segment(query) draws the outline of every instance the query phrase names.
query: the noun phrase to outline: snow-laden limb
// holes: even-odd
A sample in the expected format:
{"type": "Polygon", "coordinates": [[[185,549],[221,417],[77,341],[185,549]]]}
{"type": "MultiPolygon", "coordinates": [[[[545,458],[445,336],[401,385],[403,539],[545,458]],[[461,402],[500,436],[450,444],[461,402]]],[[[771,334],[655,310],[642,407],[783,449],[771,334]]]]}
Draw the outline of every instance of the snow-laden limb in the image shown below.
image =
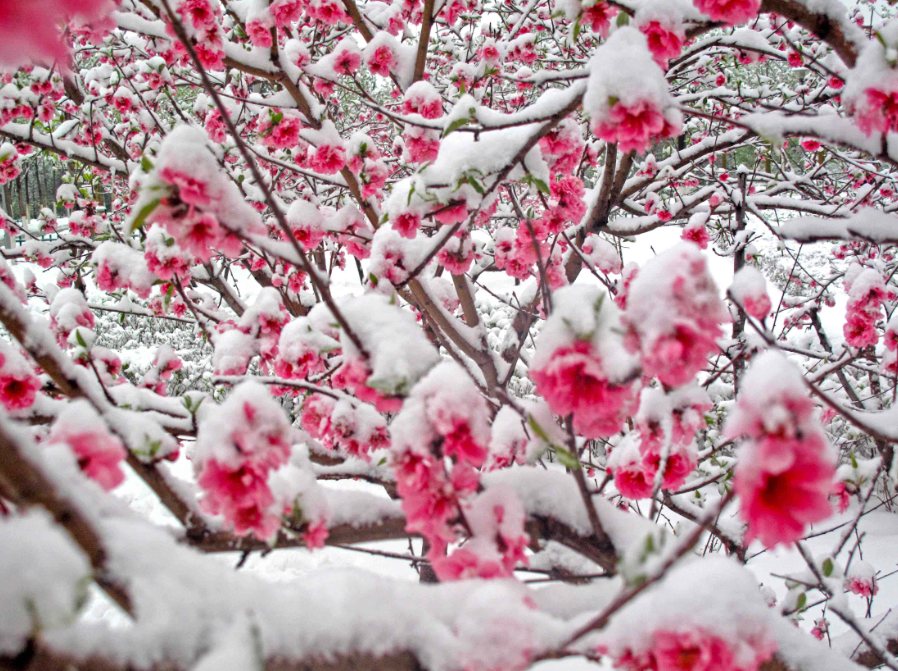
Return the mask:
{"type": "Polygon", "coordinates": [[[898,244],[898,217],[873,208],[863,208],[845,218],[798,217],[789,220],[777,227],[777,231],[783,238],[806,242],[822,240],[861,240],[879,244],[898,244]]]}

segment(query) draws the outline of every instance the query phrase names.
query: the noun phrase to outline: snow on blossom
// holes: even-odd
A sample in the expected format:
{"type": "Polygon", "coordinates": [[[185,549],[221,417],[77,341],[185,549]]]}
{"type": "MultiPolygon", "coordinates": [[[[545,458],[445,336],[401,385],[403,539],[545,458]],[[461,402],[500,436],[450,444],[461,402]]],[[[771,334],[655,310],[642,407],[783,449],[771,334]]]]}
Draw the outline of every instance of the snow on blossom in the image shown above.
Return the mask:
{"type": "Polygon", "coordinates": [[[772,308],[772,304],[767,291],[767,282],[761,272],[752,266],[745,266],[736,273],[729,289],[729,294],[745,311],[748,315],[756,319],[762,320],[766,318],[772,308]]]}
{"type": "Polygon", "coordinates": [[[59,291],[50,303],[50,326],[57,336],[57,341],[63,348],[68,347],[68,337],[77,328],[94,329],[95,319],[82,293],[73,288],[66,288],[59,291]]]}
{"type": "Polygon", "coordinates": [[[125,449],[119,439],[111,433],[104,422],[86,400],[75,400],[66,406],[54,422],[45,441],[46,445],[65,445],[72,451],[79,467],[85,475],[99,484],[103,489],[110,491],[122,483],[126,477],[120,466],[126,455],[125,449]]]}
{"type": "Polygon", "coordinates": [[[315,205],[303,199],[298,199],[290,205],[287,214],[287,222],[294,237],[306,250],[314,250],[322,241],[327,231],[324,217],[315,205]]]}
{"type": "Polygon", "coordinates": [[[854,262],[847,270],[843,281],[848,297],[846,320],[843,330],[846,342],[853,347],[861,348],[878,343],[879,335],[875,324],[883,317],[882,307],[883,302],[887,297],[887,290],[880,272],[871,268],[866,268],[854,262]]]}
{"type": "Polygon", "coordinates": [[[660,583],[649,588],[646,596],[623,608],[600,634],[599,652],[612,658],[616,667],[630,671],[700,669],[704,671],[755,671],[776,652],[778,647],[773,634],[773,618],[753,576],[747,569],[726,558],[715,556],[702,560],[700,570],[695,559],[675,565],[660,583]]]}
{"type": "Polygon", "coordinates": [[[591,118],[591,130],[601,139],[619,144],[622,151],[645,151],[656,141],[679,134],[682,123],[681,116],[672,101],[663,72],[652,59],[644,36],[635,29],[627,27],[617,31],[597,50],[590,63],[590,75],[583,101],[584,108],[591,118]]]}
{"type": "MultiPolygon", "coordinates": [[[[471,379],[455,362],[445,361],[435,367],[413,387],[400,412],[390,425],[391,443],[391,459],[409,530],[421,532],[431,542],[433,557],[440,557],[445,546],[455,538],[450,524],[457,517],[461,498],[471,495],[477,488],[476,468],[485,462],[490,441],[489,408],[471,379]],[[454,465],[449,471],[445,463],[449,458],[454,465]]],[[[449,573],[457,570],[447,567],[449,573]]]]}
{"type": "MultiPolygon", "coordinates": [[[[344,355],[344,367],[355,370],[350,376],[350,385],[359,398],[375,404],[400,398],[408,394],[418,380],[438,362],[439,356],[422,331],[410,311],[398,307],[386,297],[374,293],[344,301],[340,308],[366,350],[364,354],[341,332],[340,341],[344,355]]],[[[322,315],[327,309],[322,305],[312,311],[311,318],[317,310],[322,315]]]]}
{"type": "Polygon", "coordinates": [[[4,184],[14,179],[20,174],[22,165],[21,160],[21,156],[13,145],[7,142],[0,145],[0,185],[4,184]]]}
{"type": "Polygon", "coordinates": [[[693,242],[702,249],[707,249],[710,242],[710,234],[707,228],[707,222],[710,217],[710,212],[699,212],[691,217],[688,223],[683,229],[681,236],[681,240],[693,242]]]}
{"type": "Polygon", "coordinates": [[[38,392],[42,385],[29,361],[12,346],[0,340],[0,403],[8,413],[29,408],[34,404],[38,392]]]}
{"type": "Polygon", "coordinates": [[[525,514],[521,501],[510,488],[496,484],[463,505],[465,519],[470,528],[471,536],[462,546],[446,556],[434,559],[433,566],[437,575],[442,581],[472,578],[510,577],[517,565],[527,565],[526,548],[530,539],[524,531],[525,514]]]}
{"type": "Polygon", "coordinates": [[[350,456],[358,457],[366,461],[370,461],[370,453],[375,450],[388,447],[390,439],[386,422],[381,414],[372,406],[366,403],[352,402],[346,398],[333,403],[330,413],[323,426],[320,422],[321,438],[335,447],[341,448],[350,456]]]}
{"type": "Polygon", "coordinates": [[[147,266],[143,254],[128,245],[111,241],[103,241],[93,252],[91,260],[97,267],[96,279],[98,288],[104,291],[112,292],[122,289],[131,289],[142,298],[148,298],[155,279],[147,266]]]}
{"type": "Polygon", "coordinates": [[[704,413],[712,406],[706,391],[696,386],[686,386],[667,392],[660,388],[646,388],[642,392],[638,411],[635,416],[636,432],[629,434],[621,444],[613,448],[607,469],[614,476],[615,484],[622,495],[632,499],[645,498],[651,494],[657,481],[661,488],[673,491],[682,486],[697,464],[698,457],[694,439],[696,431],[704,425],[704,413]]]}
{"type": "Polygon", "coordinates": [[[830,446],[821,426],[813,416],[814,407],[805,390],[800,371],[779,353],[767,352],[755,358],[743,379],[735,408],[725,424],[725,435],[729,437],[747,436],[748,440],[741,446],[734,480],[736,493],[740,496],[740,514],[747,524],[746,542],[758,537],[766,547],[795,542],[802,537],[808,525],[828,518],[832,513],[829,497],[835,472],[830,446]]]}
{"type": "Polygon", "coordinates": [[[713,20],[733,25],[744,23],[757,16],[761,4],[760,0],[693,0],[693,3],[698,10],[707,15],[713,20]]]}
{"type": "Polygon", "coordinates": [[[419,114],[426,119],[437,119],[443,115],[443,101],[437,90],[428,81],[417,81],[405,93],[402,108],[404,114],[419,114]]]}
{"type": "Polygon", "coordinates": [[[876,572],[873,566],[867,562],[853,557],[853,559],[846,576],[846,588],[853,593],[863,597],[870,598],[879,592],[879,588],[876,578],[876,572]]]}
{"type": "Polygon", "coordinates": [[[238,254],[243,243],[232,243],[223,233],[257,234],[262,230],[258,214],[247,201],[236,184],[221,170],[210,146],[206,131],[182,124],[166,136],[155,159],[155,169],[140,178],[139,198],[132,209],[132,218],[145,207],[151,210],[148,221],[159,221],[184,248],[208,259],[203,250],[213,243],[226,253],[238,254]],[[159,199],[159,191],[170,193],[170,197],[159,199]],[[219,236],[218,225],[223,229],[219,236]]]}
{"type": "Polygon", "coordinates": [[[524,421],[518,413],[508,406],[503,406],[495,416],[492,423],[487,468],[503,468],[514,463],[523,464],[526,460],[529,437],[524,427],[524,421]]]}
{"type": "Polygon", "coordinates": [[[364,49],[363,54],[369,70],[374,74],[387,77],[399,66],[398,43],[394,37],[388,33],[382,31],[377,33],[364,49]]]}
{"type": "Polygon", "coordinates": [[[323,357],[327,352],[339,349],[341,343],[316,329],[307,317],[300,317],[289,322],[281,331],[278,343],[278,357],[275,363],[275,372],[280,377],[288,379],[304,379],[313,374],[323,373],[325,368],[323,357]]]}
{"type": "Polygon", "coordinates": [[[268,474],[286,463],[290,454],[290,427],[283,410],[258,383],[247,381],[234,388],[223,404],[207,411],[200,423],[194,456],[194,465],[198,473],[198,482],[203,492],[202,506],[209,513],[223,515],[227,524],[239,535],[251,533],[263,540],[270,540],[280,527],[280,515],[268,482],[268,474]]]}
{"type": "Polygon", "coordinates": [[[577,285],[558,290],[553,297],[553,311],[540,334],[531,366],[531,375],[541,396],[545,398],[554,413],[561,416],[572,414],[575,431],[588,438],[608,437],[619,431],[627,417],[633,414],[638,404],[639,375],[635,360],[626,352],[620,333],[618,310],[599,288],[577,285]]]}
{"type": "Polygon", "coordinates": [[[598,270],[606,274],[620,274],[622,267],[622,263],[620,255],[615,247],[609,242],[595,233],[588,234],[581,246],[581,250],[589,262],[598,270]]]}
{"type": "Polygon", "coordinates": [[[705,259],[698,247],[690,243],[681,243],[650,260],[640,270],[628,289],[623,321],[626,328],[628,349],[639,353],[644,374],[656,377],[666,385],[679,386],[686,383],[705,367],[707,358],[716,348],[716,339],[723,335],[721,325],[731,320],[729,314],[709,273],[705,259]]]}

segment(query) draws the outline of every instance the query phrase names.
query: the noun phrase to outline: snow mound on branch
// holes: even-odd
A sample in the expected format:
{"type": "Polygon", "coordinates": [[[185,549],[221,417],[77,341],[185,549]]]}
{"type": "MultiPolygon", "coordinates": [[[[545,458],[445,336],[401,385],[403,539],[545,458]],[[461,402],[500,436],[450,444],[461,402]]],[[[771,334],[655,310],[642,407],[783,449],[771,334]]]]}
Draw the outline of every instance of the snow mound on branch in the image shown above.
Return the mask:
{"type": "Polygon", "coordinates": [[[87,579],[90,574],[90,567],[85,557],[64,532],[43,512],[32,511],[25,514],[0,518],[0,575],[6,576],[0,587],[0,653],[18,653],[35,631],[48,629],[65,624],[76,612],[86,596],[87,579]]]}

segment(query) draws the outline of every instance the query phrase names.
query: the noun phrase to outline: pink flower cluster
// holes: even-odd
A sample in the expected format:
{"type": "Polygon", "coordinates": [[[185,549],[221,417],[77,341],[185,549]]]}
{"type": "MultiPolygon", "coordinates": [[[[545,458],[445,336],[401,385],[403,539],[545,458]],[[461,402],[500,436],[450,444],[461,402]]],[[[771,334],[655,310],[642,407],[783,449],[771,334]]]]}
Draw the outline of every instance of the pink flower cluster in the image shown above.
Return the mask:
{"type": "Polygon", "coordinates": [[[444,580],[474,577],[508,577],[519,560],[524,562],[523,550],[527,542],[523,532],[524,515],[521,504],[512,493],[498,489],[475,497],[479,483],[477,468],[482,467],[486,459],[490,440],[489,409],[470,379],[455,363],[444,362],[433,369],[415,386],[391,426],[393,464],[408,531],[420,533],[430,542],[429,554],[438,577],[444,580]],[[449,545],[457,540],[460,534],[468,535],[466,543],[446,556],[449,545]]]}
{"type": "Polygon", "coordinates": [[[194,462],[199,472],[198,483],[203,492],[202,507],[207,513],[223,515],[226,523],[239,535],[252,534],[262,540],[271,540],[282,524],[268,480],[271,471],[285,464],[290,456],[289,425],[280,407],[259,384],[247,382],[234,389],[228,399],[201,423],[197,443],[197,454],[194,462]]]}
{"type": "Polygon", "coordinates": [[[300,419],[301,425],[309,434],[330,448],[340,448],[350,455],[370,462],[370,452],[389,446],[389,434],[383,417],[370,405],[353,402],[345,399],[340,401],[316,392],[306,399],[300,419]]]}
{"type": "Polygon", "coordinates": [[[0,146],[0,186],[16,178],[21,173],[21,157],[13,145],[7,143],[0,146]]]}
{"type": "Polygon", "coordinates": [[[776,646],[766,641],[754,641],[749,644],[753,646],[753,654],[737,656],[732,644],[708,631],[693,627],[676,629],[665,629],[654,632],[652,648],[642,651],[627,650],[615,659],[616,667],[630,671],[756,671],[762,663],[769,659],[776,650],[776,646]]]}
{"type": "Polygon", "coordinates": [[[759,13],[761,0],[693,0],[693,3],[698,10],[707,15],[713,20],[733,25],[747,22],[759,13]]]}
{"type": "Polygon", "coordinates": [[[655,60],[661,68],[666,68],[670,59],[674,58],[680,54],[685,40],[685,33],[681,26],[672,25],[655,20],[651,20],[639,26],[640,31],[646,36],[649,48],[655,60]]]}
{"type": "Polygon", "coordinates": [[[638,381],[621,382],[611,379],[603,364],[602,359],[591,343],[586,341],[577,341],[572,344],[555,349],[544,366],[530,372],[539,393],[547,402],[553,413],[560,416],[573,415],[574,428],[579,434],[589,438],[607,437],[616,433],[637,408],[638,381]]]}
{"type": "Polygon", "coordinates": [[[124,481],[125,475],[119,466],[126,456],[126,452],[121,442],[108,430],[103,422],[86,401],[75,401],[67,407],[54,423],[46,440],[46,444],[65,444],[73,453],[82,472],[109,492],[124,481]]]}
{"type": "Polygon", "coordinates": [[[853,264],[846,273],[843,283],[848,294],[846,320],[843,330],[846,342],[853,347],[861,348],[876,344],[880,338],[875,324],[882,316],[882,303],[887,298],[892,298],[879,272],[870,268],[864,268],[858,264],[853,264]]]}
{"type": "Polygon", "coordinates": [[[704,423],[704,412],[711,407],[710,399],[698,389],[677,390],[667,397],[661,389],[644,389],[636,422],[636,433],[631,435],[612,451],[608,464],[608,472],[613,475],[616,486],[621,495],[634,500],[651,497],[659,470],[663,465],[664,469],[661,481],[661,488],[673,491],[682,486],[697,464],[697,455],[693,441],[695,433],[704,423]]]}
{"type": "Polygon", "coordinates": [[[708,355],[716,349],[716,339],[722,335],[721,325],[730,319],[728,312],[708,271],[706,261],[696,246],[689,243],[681,243],[675,247],[653,258],[641,269],[628,290],[623,320],[628,330],[627,341],[629,350],[640,354],[644,375],[657,377],[665,385],[680,386],[688,382],[705,366],[708,355]]]}
{"type": "Polygon", "coordinates": [[[34,404],[37,392],[42,386],[32,367],[22,355],[10,346],[0,341],[0,402],[7,412],[11,412],[28,408],[34,404]]]}
{"type": "Polygon", "coordinates": [[[332,377],[332,384],[335,389],[349,388],[357,398],[373,405],[381,412],[397,412],[402,406],[403,401],[401,397],[388,395],[366,384],[371,376],[371,372],[365,362],[359,358],[347,358],[332,377]]]}
{"type": "Polygon", "coordinates": [[[164,166],[158,172],[158,177],[173,188],[173,194],[164,200],[151,214],[150,219],[163,225],[166,229],[177,241],[179,246],[203,262],[208,262],[216,248],[231,257],[238,255],[243,244],[236,237],[227,235],[227,231],[222,228],[216,215],[211,209],[213,205],[212,188],[207,182],[183,171],[164,166]]]}
{"type": "Polygon", "coordinates": [[[653,144],[663,139],[679,135],[682,127],[677,123],[671,123],[652,102],[645,100],[627,106],[621,101],[616,101],[611,107],[607,116],[594,122],[592,128],[596,136],[607,142],[618,143],[621,151],[645,151],[653,144]]]}
{"type": "Polygon", "coordinates": [[[459,580],[473,578],[498,578],[511,576],[516,566],[520,564],[526,565],[528,561],[525,552],[529,538],[524,532],[525,516],[523,506],[513,491],[501,486],[493,486],[463,505],[466,523],[470,526],[471,536],[465,544],[448,555],[433,558],[433,569],[441,581],[459,580]]]}
{"type": "Polygon", "coordinates": [[[898,130],[898,91],[886,91],[874,87],[870,87],[864,91],[862,104],[858,106],[855,115],[859,128],[868,136],[877,131],[882,133],[898,130]]]}
{"type": "Polygon", "coordinates": [[[876,578],[876,571],[868,562],[854,558],[851,564],[849,572],[846,578],[846,589],[850,592],[869,599],[876,595],[879,590],[876,578]]]}
{"type": "Polygon", "coordinates": [[[807,525],[825,520],[833,513],[829,499],[835,473],[826,437],[813,415],[814,405],[805,393],[800,372],[779,353],[768,352],[756,358],[744,379],[735,410],[724,427],[726,437],[748,436],[749,440],[741,448],[735,474],[735,490],[741,499],[740,514],[747,524],[746,543],[757,537],[767,547],[794,542],[802,537],[807,525]]]}
{"type": "Polygon", "coordinates": [[[581,22],[589,26],[593,32],[598,33],[601,37],[606,38],[610,29],[611,21],[616,17],[618,10],[607,3],[599,1],[594,4],[590,7],[584,9],[581,22]]]}

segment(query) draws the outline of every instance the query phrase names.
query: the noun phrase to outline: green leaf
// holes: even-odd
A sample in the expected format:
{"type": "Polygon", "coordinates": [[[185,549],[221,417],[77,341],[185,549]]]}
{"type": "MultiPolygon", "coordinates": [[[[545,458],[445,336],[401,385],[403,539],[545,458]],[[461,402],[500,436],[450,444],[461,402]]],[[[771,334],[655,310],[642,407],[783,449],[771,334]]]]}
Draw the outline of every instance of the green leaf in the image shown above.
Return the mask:
{"type": "Polygon", "coordinates": [[[834,568],[833,562],[831,558],[827,558],[823,563],[822,568],[824,576],[827,577],[831,576],[834,568]]]}
{"type": "Polygon", "coordinates": [[[558,459],[559,463],[568,468],[574,470],[580,468],[580,463],[577,455],[566,449],[558,446],[555,446],[555,453],[558,459]]]}
{"type": "Polygon", "coordinates": [[[540,179],[534,177],[531,181],[536,187],[539,191],[547,195],[550,195],[550,189],[546,182],[540,179]]]}
{"type": "Polygon", "coordinates": [[[387,457],[382,457],[379,461],[377,465],[378,467],[381,466],[385,465],[387,462],[387,457]]]}
{"type": "Polygon", "coordinates": [[[83,348],[87,349],[88,346],[81,333],[80,328],[75,330],[76,342],[83,348]]]}
{"type": "Polygon", "coordinates": [[[446,137],[453,132],[468,125],[471,119],[465,118],[459,118],[452,122],[444,131],[442,137],[446,137]]]}
{"type": "Polygon", "coordinates": [[[616,22],[617,27],[622,27],[628,25],[629,21],[629,17],[628,14],[622,11],[618,15],[616,22]]]}
{"type": "Polygon", "coordinates": [[[144,173],[149,173],[154,169],[154,164],[150,161],[148,157],[144,155],[141,159],[140,166],[144,173]]]}
{"type": "Polygon", "coordinates": [[[528,424],[535,434],[542,440],[547,443],[551,443],[551,441],[546,433],[532,415],[528,415],[528,424]]]}
{"type": "Polygon", "coordinates": [[[796,609],[801,610],[806,606],[807,602],[807,596],[804,592],[797,598],[796,609]]]}
{"type": "Polygon", "coordinates": [[[141,228],[145,225],[147,219],[158,206],[162,199],[156,198],[142,207],[133,221],[130,230],[131,233],[141,228]]]}

